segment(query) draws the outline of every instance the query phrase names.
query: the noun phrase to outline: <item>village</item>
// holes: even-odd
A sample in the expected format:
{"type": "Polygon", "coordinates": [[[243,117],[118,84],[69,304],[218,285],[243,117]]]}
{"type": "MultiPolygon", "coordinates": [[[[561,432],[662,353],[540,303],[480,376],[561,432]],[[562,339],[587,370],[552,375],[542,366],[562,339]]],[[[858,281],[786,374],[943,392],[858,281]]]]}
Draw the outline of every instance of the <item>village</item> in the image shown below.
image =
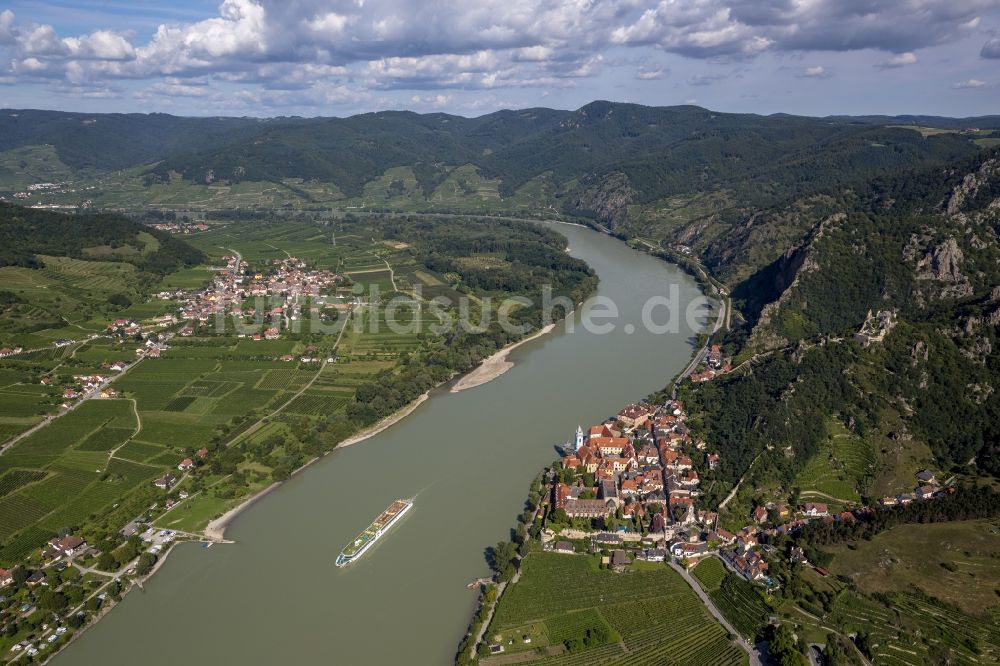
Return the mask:
{"type": "MultiPolygon", "coordinates": [[[[563,447],[563,456],[554,466],[548,495],[541,503],[549,518],[541,537],[545,550],[558,553],[602,552],[602,565],[624,572],[634,559],[658,562],[674,560],[690,570],[707,556],[718,556],[728,568],[748,581],[771,586],[775,583],[768,575],[767,542],[775,537],[793,534],[810,521],[853,522],[874,509],[864,506],[834,513],[825,503],[807,502],[798,507],[769,501],[754,507],[744,527],[732,533],[719,525],[719,513],[698,505],[700,484],[721,464],[720,456],[702,439],[693,436],[686,423],[688,417],[682,402],[673,399],[660,406],[644,403],[628,405],[607,421],[584,430],[578,427],[574,440],[563,447]]],[[[918,473],[915,491],[881,499],[880,506],[890,507],[928,500],[953,492],[954,488],[937,486],[934,472],[925,470],[918,473]]],[[[797,562],[807,561],[800,548],[790,555],[797,562]]],[[[821,566],[815,569],[822,575],[827,575],[821,566]]]]}
{"type": "MultiPolygon", "coordinates": [[[[23,655],[31,657],[59,648],[86,624],[91,614],[105,612],[135,584],[142,588],[141,577],[151,574],[162,553],[179,540],[201,540],[196,535],[150,526],[156,512],[170,509],[178,501],[169,497],[161,510],[158,502],[149,507],[149,514],[135,518],[119,530],[117,539],[96,545],[75,534],[64,533],[52,538],[21,565],[8,569],[0,567],[0,607],[6,617],[16,619],[7,626],[29,627],[35,630],[9,648],[15,660],[23,655]],[[4,594],[5,588],[12,588],[14,593],[4,594]]],[[[169,490],[177,479],[169,474],[154,481],[157,488],[169,490]]],[[[186,458],[177,468],[186,471],[195,465],[186,458]]],[[[181,491],[177,497],[185,500],[188,493],[181,491]]],[[[208,450],[197,452],[200,460],[208,450]]]]}
{"type": "MultiPolygon", "coordinates": [[[[169,347],[168,342],[176,336],[185,337],[195,336],[198,326],[228,315],[238,322],[237,337],[256,341],[280,339],[282,329],[296,331],[308,298],[312,314],[329,319],[329,312],[347,313],[359,303],[354,296],[335,296],[323,293],[343,281],[342,277],[326,270],[309,270],[304,262],[294,257],[273,261],[268,272],[247,273],[246,263],[238,256],[224,256],[225,264],[210,285],[202,289],[162,291],[156,295],[160,299],[178,301],[178,311],[149,319],[145,324],[132,319],[118,318],[109,323],[104,335],[122,342],[137,341],[134,352],[137,359],[158,359],[169,347]],[[263,299],[269,304],[264,308],[246,304],[246,299],[263,299]]],[[[102,364],[101,370],[110,374],[75,375],[72,384],[63,385],[63,410],[71,408],[75,402],[90,398],[116,398],[120,394],[110,385],[116,375],[127,370],[134,361],[122,360],[102,364]]],[[[314,346],[308,346],[301,356],[282,354],[278,361],[313,363],[321,360],[314,346]]],[[[0,359],[21,354],[23,348],[0,348],[0,359]]],[[[47,374],[40,379],[43,385],[50,386],[54,379],[47,374]]],[[[75,342],[59,340],[56,346],[75,342]]]]}
{"type": "Polygon", "coordinates": [[[241,338],[274,340],[280,337],[282,327],[297,331],[308,299],[312,314],[322,316],[329,311],[348,312],[356,305],[357,299],[339,297],[322,293],[329,291],[344,280],[341,276],[326,270],[308,269],[306,263],[294,257],[272,260],[267,270],[251,273],[239,255],[222,257],[225,264],[208,287],[191,291],[161,291],[156,297],[166,300],[177,300],[179,304],[179,317],[186,325],[178,331],[181,337],[193,336],[198,325],[206,323],[220,316],[231,316],[237,323],[237,335],[241,338]],[[254,299],[253,304],[246,304],[247,299],[254,299]]]}

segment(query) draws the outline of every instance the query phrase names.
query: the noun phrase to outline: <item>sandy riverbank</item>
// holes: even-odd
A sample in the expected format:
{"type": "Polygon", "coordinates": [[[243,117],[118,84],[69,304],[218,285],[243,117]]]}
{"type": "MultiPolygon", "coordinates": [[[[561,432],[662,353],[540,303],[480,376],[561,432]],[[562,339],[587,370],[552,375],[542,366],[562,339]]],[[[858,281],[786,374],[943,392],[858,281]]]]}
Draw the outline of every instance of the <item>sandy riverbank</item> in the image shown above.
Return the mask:
{"type": "MultiPolygon", "coordinates": [[[[254,503],[265,496],[279,486],[281,481],[272,484],[251,496],[208,523],[203,532],[205,537],[211,540],[218,541],[225,541],[224,533],[227,527],[237,516],[254,503]]],[[[300,470],[312,463],[315,459],[304,465],[300,470]]]]}
{"type": "MultiPolygon", "coordinates": [[[[508,346],[489,357],[478,367],[464,376],[452,387],[451,392],[457,392],[487,383],[503,374],[513,367],[514,363],[508,360],[509,353],[519,346],[550,332],[556,327],[554,323],[544,327],[534,334],[508,346]]],[[[245,510],[283,483],[279,481],[272,484],[249,497],[208,523],[202,532],[207,539],[215,541],[225,541],[225,529],[245,510]]],[[[389,428],[408,416],[429,398],[430,392],[423,394],[404,408],[339,443],[333,450],[357,444],[376,435],[389,428]]],[[[311,460],[293,472],[292,476],[299,473],[323,456],[311,460]]]]}
{"type": "MultiPolygon", "coordinates": [[[[279,481],[272,484],[233,507],[217,518],[210,521],[203,531],[204,536],[208,539],[215,541],[225,541],[225,529],[245,510],[281,485],[284,481],[279,481]]],[[[355,444],[374,436],[387,429],[410,414],[429,397],[429,392],[420,396],[406,407],[339,443],[333,450],[355,444]]],[[[330,450],[322,455],[309,461],[294,471],[291,476],[295,476],[330,452],[330,450]]]]}
{"type": "Polygon", "coordinates": [[[544,327],[534,334],[500,350],[486,359],[477,367],[458,380],[449,392],[455,393],[476,387],[489,382],[504,374],[516,365],[507,358],[511,352],[518,347],[528,342],[544,335],[555,329],[554,323],[544,327]]]}
{"type": "Polygon", "coordinates": [[[341,448],[353,445],[361,442],[380,433],[406,417],[418,408],[423,402],[429,398],[430,392],[426,392],[402,409],[371,426],[361,431],[355,435],[339,443],[336,448],[341,448]]]}

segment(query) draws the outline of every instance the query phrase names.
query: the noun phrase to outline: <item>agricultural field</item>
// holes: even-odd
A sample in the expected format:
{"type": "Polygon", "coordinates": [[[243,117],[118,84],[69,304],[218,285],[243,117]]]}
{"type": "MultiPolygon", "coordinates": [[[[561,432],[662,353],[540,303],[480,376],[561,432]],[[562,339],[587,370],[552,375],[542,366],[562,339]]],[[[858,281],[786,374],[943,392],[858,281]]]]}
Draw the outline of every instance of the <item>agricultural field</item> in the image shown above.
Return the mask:
{"type": "Polygon", "coordinates": [[[74,171],[60,160],[54,146],[50,145],[30,145],[0,152],[0,191],[9,195],[15,192],[26,190],[29,184],[44,182],[56,183],[75,180],[74,171]]]}
{"type": "Polygon", "coordinates": [[[422,338],[426,335],[432,325],[437,323],[421,304],[411,299],[399,298],[382,305],[365,308],[345,337],[344,352],[356,357],[393,359],[404,353],[411,352],[420,347],[422,338]]]}
{"type": "Polygon", "coordinates": [[[929,595],[949,603],[970,614],[980,615],[1000,605],[996,590],[1000,588],[1000,520],[976,520],[900,526],[877,535],[869,541],[826,547],[834,556],[829,568],[832,573],[848,576],[866,593],[908,592],[916,588],[929,595]]]}
{"type": "Polygon", "coordinates": [[[699,582],[707,593],[711,593],[720,589],[723,580],[726,576],[728,572],[721,560],[715,557],[708,557],[697,564],[693,571],[693,575],[699,582]]]}
{"type": "Polygon", "coordinates": [[[870,496],[877,473],[876,458],[870,443],[847,430],[839,421],[831,420],[828,424],[829,437],[826,442],[798,475],[795,482],[800,489],[803,500],[828,501],[841,505],[859,503],[863,496],[870,496]]]}
{"type": "Polygon", "coordinates": [[[758,587],[726,569],[722,561],[715,557],[708,557],[694,568],[694,575],[719,610],[733,626],[747,639],[753,641],[762,628],[766,625],[771,609],[766,603],[758,587]]]}
{"type": "Polygon", "coordinates": [[[102,328],[88,321],[95,311],[105,311],[111,317],[114,310],[107,302],[108,297],[119,293],[135,298],[136,268],[130,264],[105,261],[87,261],[63,257],[41,257],[45,268],[33,269],[15,266],[0,267],[0,282],[6,290],[16,295],[19,301],[6,308],[0,326],[0,344],[34,349],[48,345],[58,338],[79,339],[102,328]]]}
{"type": "MultiPolygon", "coordinates": [[[[694,593],[677,573],[665,566],[636,566],[624,574],[600,569],[595,557],[542,553],[534,553],[524,559],[520,581],[503,594],[487,636],[491,640],[499,640],[509,649],[535,649],[536,664],[680,664],[745,664],[745,653],[728,639],[724,630],[709,615],[694,593]],[[565,640],[569,644],[589,631],[594,634],[609,636],[606,644],[552,655],[565,640]],[[546,645],[517,646],[526,629],[541,624],[546,628],[538,633],[546,645]]],[[[488,658],[481,663],[492,663],[488,658]]]]}
{"type": "Polygon", "coordinates": [[[917,665],[931,663],[946,663],[979,664],[1000,662],[1000,626],[990,619],[983,619],[967,615],[948,605],[911,594],[893,594],[878,601],[847,591],[840,596],[827,620],[839,626],[843,635],[858,633],[864,636],[876,666],[917,665]]]}
{"type": "Polygon", "coordinates": [[[139,430],[131,400],[91,400],[20,442],[0,458],[0,562],[8,565],[21,559],[60,529],[78,526],[90,516],[101,512],[120,500],[138,485],[162,473],[167,467],[132,462],[114,457],[113,451],[139,430]]]}
{"type": "Polygon", "coordinates": [[[749,640],[753,641],[767,623],[771,609],[765,602],[758,587],[732,572],[728,572],[721,582],[720,587],[709,595],[715,605],[738,631],[749,640]]]}

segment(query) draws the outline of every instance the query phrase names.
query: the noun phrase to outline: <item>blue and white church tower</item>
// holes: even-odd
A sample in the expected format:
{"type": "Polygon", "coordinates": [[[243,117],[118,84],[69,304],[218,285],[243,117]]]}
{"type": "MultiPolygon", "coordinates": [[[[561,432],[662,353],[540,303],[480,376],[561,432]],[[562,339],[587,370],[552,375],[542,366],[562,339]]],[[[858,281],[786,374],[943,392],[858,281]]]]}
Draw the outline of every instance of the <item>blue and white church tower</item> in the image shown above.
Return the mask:
{"type": "Polygon", "coordinates": [[[579,451],[582,447],[584,443],[584,434],[581,426],[578,426],[575,436],[575,451],[579,451]]]}

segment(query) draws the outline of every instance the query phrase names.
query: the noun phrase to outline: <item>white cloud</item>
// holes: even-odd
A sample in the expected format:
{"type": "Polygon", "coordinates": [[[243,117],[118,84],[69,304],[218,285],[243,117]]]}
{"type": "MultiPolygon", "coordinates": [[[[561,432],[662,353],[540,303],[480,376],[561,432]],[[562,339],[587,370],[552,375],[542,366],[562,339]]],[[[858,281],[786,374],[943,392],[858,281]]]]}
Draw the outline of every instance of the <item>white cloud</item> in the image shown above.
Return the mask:
{"type": "MultiPolygon", "coordinates": [[[[300,102],[333,103],[372,91],[488,90],[518,88],[570,88],[577,79],[596,79],[626,51],[645,54],[631,60],[636,80],[658,80],[670,73],[666,65],[644,64],[652,49],[711,62],[749,61],[766,52],[808,53],[873,49],[882,52],[880,68],[899,68],[917,63],[915,50],[976,36],[987,13],[1000,10],[1000,0],[758,0],[378,0],[222,0],[216,15],[205,20],[162,24],[144,41],[110,27],[79,35],[61,36],[53,27],[19,19],[9,10],[0,10],[0,80],[87,86],[97,90],[121,79],[144,80],[146,94],[177,92],[215,101],[195,79],[226,83],[249,94],[240,99],[282,106],[300,102]]],[[[1000,39],[991,35],[979,54],[985,58],[1000,58],[1000,39]]],[[[831,73],[819,65],[802,70],[797,76],[823,79],[831,73]]],[[[689,85],[708,85],[725,77],[695,74],[689,85]]]]}
{"type": "Polygon", "coordinates": [[[915,53],[911,52],[905,52],[894,56],[878,64],[877,67],[884,69],[888,69],[899,68],[915,64],[919,61],[915,53]]]}
{"type": "Polygon", "coordinates": [[[669,69],[659,65],[641,65],[636,72],[635,77],[640,80],[657,80],[665,78],[669,75],[669,69]]]}
{"type": "Polygon", "coordinates": [[[956,83],[952,87],[956,89],[976,89],[985,87],[988,85],[985,81],[973,78],[972,78],[956,83]]]}
{"type": "Polygon", "coordinates": [[[102,60],[123,61],[135,58],[135,49],[122,35],[106,30],[100,30],[86,36],[78,38],[67,38],[63,40],[68,52],[67,56],[71,59],[80,60],[102,60]]]}
{"type": "Polygon", "coordinates": [[[649,44],[690,57],[749,57],[766,50],[815,51],[849,51],[869,48],[898,53],[947,42],[974,33],[980,22],[979,12],[997,8],[997,0],[883,0],[878,3],[861,0],[661,0],[654,8],[647,9],[635,20],[612,31],[610,40],[617,44],[649,44]]]}
{"type": "Polygon", "coordinates": [[[454,99],[452,95],[438,94],[436,95],[423,96],[415,95],[410,98],[410,102],[418,106],[429,107],[439,109],[448,107],[454,99]]]}
{"type": "Polygon", "coordinates": [[[812,66],[804,69],[798,76],[801,78],[829,78],[832,74],[826,70],[823,66],[812,66]]]}

